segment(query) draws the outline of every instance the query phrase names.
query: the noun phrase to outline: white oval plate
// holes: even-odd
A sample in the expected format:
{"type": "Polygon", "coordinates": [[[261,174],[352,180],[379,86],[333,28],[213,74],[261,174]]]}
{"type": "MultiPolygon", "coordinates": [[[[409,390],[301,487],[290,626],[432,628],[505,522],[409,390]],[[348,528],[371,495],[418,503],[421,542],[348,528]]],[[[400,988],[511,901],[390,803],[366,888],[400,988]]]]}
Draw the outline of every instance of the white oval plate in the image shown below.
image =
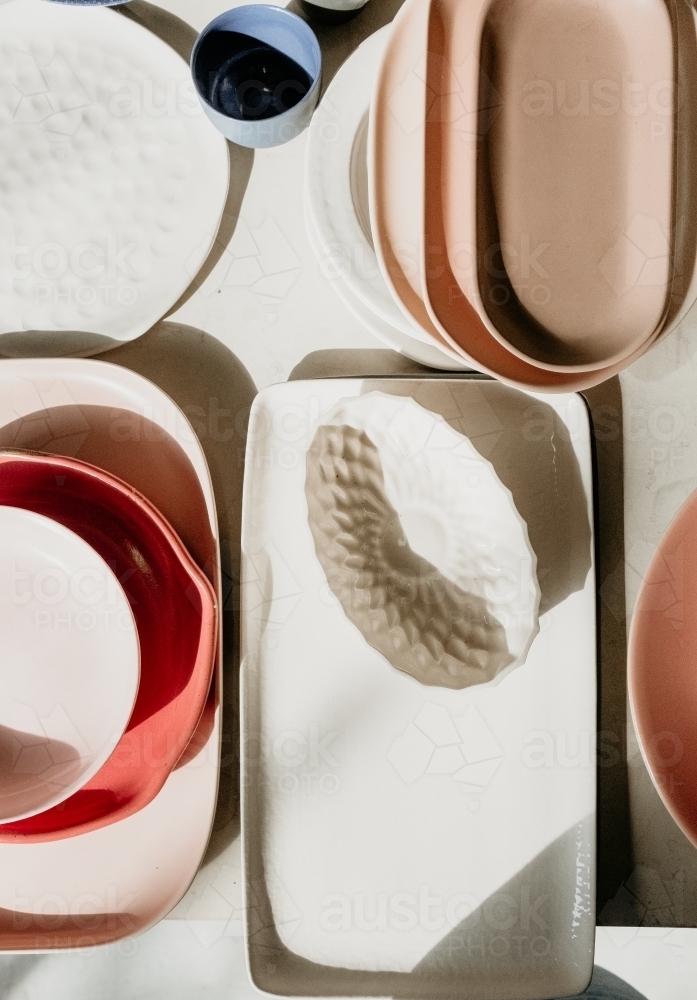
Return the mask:
{"type": "Polygon", "coordinates": [[[50,4],[37,0],[12,0],[0,6],[0,355],[95,353],[143,334],[175,304],[194,278],[214,242],[226,201],[229,181],[229,159],[225,140],[208,122],[197,99],[186,62],[160,38],[112,10],[50,4]]]}
{"type": "MultiPolygon", "coordinates": [[[[404,332],[402,328],[393,325],[371,309],[355,292],[347,282],[338,277],[331,282],[338,296],[364,327],[370,331],[378,340],[407,358],[434,369],[462,371],[467,369],[464,362],[456,361],[433,344],[424,342],[404,332]]],[[[324,252],[313,221],[306,197],[305,204],[305,224],[309,241],[320,263],[328,259],[324,252]]]]}
{"type": "MultiPolygon", "coordinates": [[[[318,107],[309,131],[306,164],[306,186],[309,214],[316,232],[315,244],[322,249],[321,259],[331,258],[336,264],[344,283],[356,297],[385,323],[405,337],[432,347],[432,338],[408,320],[395,301],[382,276],[370,234],[367,174],[367,121],[374,81],[390,29],[388,25],[371,36],[356,49],[339,70],[318,107]]],[[[438,362],[435,367],[452,367],[438,362]]],[[[445,353],[437,348],[437,357],[445,353]]],[[[434,361],[423,362],[433,367],[434,361]]],[[[458,361],[458,368],[467,367],[458,361]]]]}
{"type": "Polygon", "coordinates": [[[138,634],[131,608],[121,586],[107,563],[78,535],[49,518],[21,509],[0,505],[0,799],[0,822],[6,823],[39,813],[65,800],[94,776],[111,754],[130,720],[139,685],[140,657],[138,634]]]}

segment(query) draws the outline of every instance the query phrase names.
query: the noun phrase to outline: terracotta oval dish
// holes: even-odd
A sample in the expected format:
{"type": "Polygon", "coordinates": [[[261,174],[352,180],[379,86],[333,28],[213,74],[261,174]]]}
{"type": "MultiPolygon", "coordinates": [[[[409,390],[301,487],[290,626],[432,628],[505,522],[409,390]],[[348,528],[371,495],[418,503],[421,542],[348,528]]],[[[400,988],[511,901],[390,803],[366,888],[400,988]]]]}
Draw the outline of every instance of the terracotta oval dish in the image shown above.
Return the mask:
{"type": "Polygon", "coordinates": [[[697,628],[697,575],[694,571],[697,561],[697,494],[695,490],[682,506],[661,540],[644,577],[632,619],[629,642],[628,677],[631,712],[643,757],[654,784],[666,807],[684,834],[697,847],[697,628]]]}
{"type": "Polygon", "coordinates": [[[17,821],[60,804],[91,779],[107,760],[127,726],[136,698],[140,676],[138,636],[132,610],[112,570],[84,540],[62,525],[43,516],[10,506],[0,506],[0,761],[0,822],[17,821]]]}
{"type": "Polygon", "coordinates": [[[688,170],[694,162],[694,112],[695,26],[687,7],[684,18],[661,0],[573,0],[474,0],[431,0],[426,83],[435,93],[426,125],[425,194],[426,237],[430,244],[442,225],[444,268],[429,292],[436,313],[447,286],[470,299],[493,335],[518,357],[554,371],[586,371],[608,367],[631,356],[671,324],[684,305],[695,268],[695,232],[692,223],[676,225],[695,189],[688,170]]]}
{"type": "Polygon", "coordinates": [[[694,82],[697,70],[694,22],[688,12],[668,11],[661,0],[651,3],[647,23],[628,14],[635,1],[564,5],[559,19],[588,17],[605,59],[602,98],[619,93],[609,106],[591,92],[587,116],[580,56],[565,57],[562,42],[541,24],[551,22],[555,0],[518,0],[507,4],[481,0],[408,0],[397,16],[374,94],[371,124],[371,211],[377,253],[386,279],[401,302],[427,328],[458,348],[475,366],[516,385],[554,391],[585,388],[609,378],[641,355],[658,335],[676,326],[695,298],[695,227],[686,208],[694,197],[694,82]],[[638,116],[611,73],[617,32],[621,32],[644,81],[645,99],[638,116]],[[611,175],[606,183],[588,179],[604,169],[611,175]],[[678,81],[680,101],[672,101],[673,70],[678,81]],[[612,188],[614,215],[602,207],[612,188]],[[593,162],[587,171],[577,147],[593,162]],[[677,61],[673,56],[673,38],[679,42],[677,61]],[[580,171],[587,180],[581,186],[574,171],[580,171]],[[528,44],[531,31],[542,43],[528,44]],[[541,165],[535,158],[546,143],[541,165]],[[574,86],[580,97],[571,108],[574,86]],[[616,154],[606,164],[608,147],[616,154]]]}
{"type": "Polygon", "coordinates": [[[167,522],[143,496],[120,480],[95,467],[76,460],[35,454],[0,452],[0,503],[19,507],[50,517],[82,537],[110,565],[126,594],[137,624],[141,650],[141,680],[133,712],[124,735],[104,765],[87,784],[60,805],[30,818],[0,826],[0,841],[47,841],[86,832],[111,824],[140,810],[156,796],[188,744],[200,718],[209,691],[217,647],[218,609],[214,591],[167,522]]]}

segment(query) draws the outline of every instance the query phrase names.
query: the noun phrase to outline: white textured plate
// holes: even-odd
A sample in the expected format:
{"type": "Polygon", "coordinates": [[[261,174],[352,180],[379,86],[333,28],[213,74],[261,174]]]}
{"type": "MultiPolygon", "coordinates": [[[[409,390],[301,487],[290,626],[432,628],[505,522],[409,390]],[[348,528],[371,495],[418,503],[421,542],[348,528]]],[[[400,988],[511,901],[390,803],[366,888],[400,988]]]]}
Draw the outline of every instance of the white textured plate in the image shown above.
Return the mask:
{"type": "MultiPolygon", "coordinates": [[[[585,988],[591,973],[594,929],[595,691],[595,597],[592,539],[592,476],[588,419],[583,400],[572,393],[546,400],[487,380],[332,380],[276,385],[260,392],[252,409],[243,513],[243,833],[246,869],[246,928],[251,975],[257,987],[275,995],[419,996],[506,1000],[576,994],[585,988]],[[505,485],[529,532],[542,593],[540,628],[522,664],[497,681],[456,690],[424,684],[391,664],[350,621],[324,573],[310,529],[305,488],[307,454],[318,428],[343,405],[342,420],[378,392],[409,408],[414,400],[432,416],[429,435],[410,435],[408,464],[421,452],[421,486],[437,503],[440,458],[430,474],[427,451],[441,443],[455,462],[454,436],[464,436],[505,485]]],[[[529,565],[517,581],[530,587],[529,565]]],[[[453,554],[443,549],[441,570],[453,554]]]]}
{"type": "MultiPolygon", "coordinates": [[[[219,644],[214,703],[210,701],[193,742],[152,803],[126,820],[84,835],[48,843],[28,844],[0,844],[0,951],[43,951],[99,944],[141,932],[165,916],[179,902],[193,880],[206,849],[216,807],[221,730],[220,695],[222,681],[221,648],[219,644]]],[[[219,583],[218,532],[214,498],[205,456],[187,419],[171,399],[149,381],[119,366],[88,360],[9,360],[0,363],[0,427],[4,447],[33,445],[51,453],[100,462],[109,471],[128,480],[130,467],[139,490],[156,502],[203,569],[219,583]],[[4,433],[10,424],[16,429],[16,441],[4,433]]]]}
{"type": "Polygon", "coordinates": [[[0,6],[0,354],[15,356],[34,351],[39,343],[42,353],[94,353],[142,334],[168,311],[190,284],[213,243],[225,205],[229,180],[229,160],[225,139],[208,123],[197,99],[186,63],[163,41],[128,18],[109,10],[51,4],[36,0],[11,0],[0,6]]]}
{"type": "Polygon", "coordinates": [[[390,28],[387,26],[371,36],[354,51],[337,73],[318,107],[309,130],[306,160],[306,193],[310,219],[314,227],[312,242],[320,260],[330,261],[334,270],[356,298],[378,317],[387,331],[395,330],[397,334],[390,334],[399,351],[406,338],[428,346],[428,351],[422,353],[437,358],[442,354],[446,361],[420,361],[433,367],[466,367],[461,360],[434,347],[432,339],[408,320],[393,298],[382,276],[370,234],[367,175],[367,119],[374,81],[390,28]]]}
{"type": "Polygon", "coordinates": [[[36,814],[61,802],[87,782],[107,760],[127,726],[139,686],[139,640],[133,614],[121,586],[108,565],[83,539],[55,521],[25,510],[0,505],[0,720],[0,822],[8,822],[36,814]]]}

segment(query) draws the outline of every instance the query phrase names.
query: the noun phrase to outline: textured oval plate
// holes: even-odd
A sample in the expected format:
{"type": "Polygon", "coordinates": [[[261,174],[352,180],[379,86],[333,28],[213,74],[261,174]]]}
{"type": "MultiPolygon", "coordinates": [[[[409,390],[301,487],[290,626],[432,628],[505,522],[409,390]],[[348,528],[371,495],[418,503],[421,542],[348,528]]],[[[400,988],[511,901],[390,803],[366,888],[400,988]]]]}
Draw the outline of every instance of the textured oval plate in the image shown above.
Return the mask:
{"type": "Polygon", "coordinates": [[[655,786],[666,807],[686,836],[697,848],[697,670],[695,654],[697,643],[697,491],[684,503],[661,540],[644,577],[632,618],[629,643],[628,670],[630,705],[642,755],[655,786]]]}
{"type": "Polygon", "coordinates": [[[94,353],[142,334],[167,312],[191,283],[214,241],[226,201],[229,179],[229,161],[226,142],[207,121],[196,97],[187,64],[161,39],[119,13],[33,0],[11,0],[0,8],[0,354],[53,353],[94,353]]]}
{"type": "Polygon", "coordinates": [[[0,841],[50,840],[87,832],[121,820],[145,807],[159,792],[188,743],[200,719],[209,689],[217,645],[217,604],[212,588],[165,520],[149,502],[128,485],[92,465],[65,458],[8,452],[0,455],[0,501],[49,516],[83,537],[113,568],[129,599],[138,629],[141,651],[141,682],[128,727],[104,765],[89,782],[56,809],[50,809],[31,818],[0,826],[0,841]]]}
{"type": "Polygon", "coordinates": [[[78,535],[49,518],[10,506],[0,506],[0,689],[0,822],[16,821],[58,805],[87,783],[104,764],[127,726],[136,698],[140,677],[138,636],[133,614],[121,586],[107,563],[78,535]]]}

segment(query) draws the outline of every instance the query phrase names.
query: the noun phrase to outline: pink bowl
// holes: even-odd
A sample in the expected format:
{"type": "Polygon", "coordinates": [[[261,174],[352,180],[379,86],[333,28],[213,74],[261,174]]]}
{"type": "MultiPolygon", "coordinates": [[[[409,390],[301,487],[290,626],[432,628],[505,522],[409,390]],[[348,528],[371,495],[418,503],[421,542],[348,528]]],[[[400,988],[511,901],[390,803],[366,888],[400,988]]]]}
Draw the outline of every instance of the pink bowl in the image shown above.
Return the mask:
{"type": "Polygon", "coordinates": [[[166,520],[148,500],[127,484],[100,469],[77,460],[29,453],[0,452],[0,504],[22,507],[51,518],[68,527],[88,542],[114,570],[133,609],[141,645],[141,680],[134,710],[124,735],[106,764],[82,789],[56,807],[19,822],[0,825],[0,842],[31,842],[55,840],[91,831],[128,817],[152,801],[183,754],[199,722],[209,693],[217,648],[218,610],[214,591],[166,520]]]}
{"type": "Polygon", "coordinates": [[[666,807],[685,835],[697,847],[697,572],[697,494],[696,490],[681,507],[662,539],[644,577],[631,623],[628,659],[628,678],[630,706],[642,754],[654,784],[666,807]]]}

